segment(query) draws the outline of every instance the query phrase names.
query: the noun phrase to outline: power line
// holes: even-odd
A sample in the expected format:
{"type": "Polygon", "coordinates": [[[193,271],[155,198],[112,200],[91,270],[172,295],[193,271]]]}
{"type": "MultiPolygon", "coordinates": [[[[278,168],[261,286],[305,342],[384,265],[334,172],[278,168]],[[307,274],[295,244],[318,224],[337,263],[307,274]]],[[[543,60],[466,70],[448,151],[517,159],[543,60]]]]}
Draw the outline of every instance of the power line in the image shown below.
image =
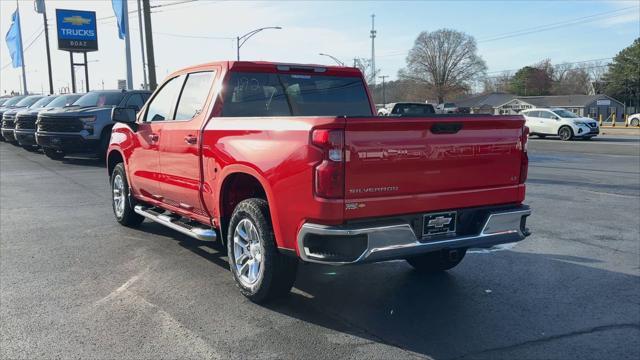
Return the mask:
{"type": "MultiPolygon", "coordinates": [[[[557,65],[573,65],[585,63],[601,61],[611,60],[614,58],[611,57],[607,58],[603,58],[587,60],[572,62],[564,62],[556,64],[557,65]]],[[[491,74],[509,72],[516,71],[520,69],[509,69],[507,70],[500,70],[488,72],[487,74],[491,74]]],[[[607,65],[599,65],[595,67],[605,66],[609,66],[607,65]]]]}
{"type": "MultiPolygon", "coordinates": [[[[44,32],[44,29],[41,29],[40,31],[33,40],[30,41],[29,44],[26,45],[23,50],[23,54],[27,52],[30,48],[40,37],[44,32]]],[[[4,70],[11,65],[12,65],[12,62],[9,62],[9,63],[5,65],[0,68],[0,71],[4,70]]]]}

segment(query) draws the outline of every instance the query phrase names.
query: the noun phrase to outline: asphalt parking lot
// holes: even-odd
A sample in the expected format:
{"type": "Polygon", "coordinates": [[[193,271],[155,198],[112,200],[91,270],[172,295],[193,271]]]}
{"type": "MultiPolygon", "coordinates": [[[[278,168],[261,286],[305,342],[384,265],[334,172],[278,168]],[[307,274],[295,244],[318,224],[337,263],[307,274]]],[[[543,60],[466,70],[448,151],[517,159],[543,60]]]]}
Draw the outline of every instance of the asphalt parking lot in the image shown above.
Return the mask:
{"type": "Polygon", "coordinates": [[[461,359],[640,359],[640,136],[604,136],[593,140],[567,143],[552,139],[530,141],[530,169],[527,202],[535,210],[528,223],[534,234],[524,242],[493,251],[474,251],[453,271],[430,277],[420,276],[402,261],[351,267],[301,266],[292,296],[265,307],[252,304],[240,295],[227,268],[226,259],[213,249],[148,221],[139,230],[121,227],[113,220],[106,169],[98,162],[78,159],[56,162],[5,143],[0,143],[0,358],[352,358],[375,359],[410,358],[461,359]]]}

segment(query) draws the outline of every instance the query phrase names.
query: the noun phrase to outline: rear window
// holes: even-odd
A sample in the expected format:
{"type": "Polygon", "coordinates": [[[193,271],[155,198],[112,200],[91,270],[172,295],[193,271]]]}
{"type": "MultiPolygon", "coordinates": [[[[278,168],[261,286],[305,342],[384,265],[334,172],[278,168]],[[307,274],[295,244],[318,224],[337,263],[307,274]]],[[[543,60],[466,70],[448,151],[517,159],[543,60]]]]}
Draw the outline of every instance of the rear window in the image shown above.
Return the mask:
{"type": "Polygon", "coordinates": [[[360,77],[340,77],[311,74],[307,75],[266,73],[248,73],[238,72],[231,75],[224,92],[223,116],[232,117],[287,116],[371,116],[372,112],[366,90],[360,77]]]}
{"type": "Polygon", "coordinates": [[[393,109],[392,115],[415,116],[419,116],[433,114],[435,113],[433,106],[429,104],[396,104],[393,109]]]}
{"type": "Polygon", "coordinates": [[[99,107],[104,106],[115,106],[119,104],[124,97],[124,93],[118,92],[89,92],[78,99],[73,105],[84,107],[90,107],[95,106],[99,107]]]}

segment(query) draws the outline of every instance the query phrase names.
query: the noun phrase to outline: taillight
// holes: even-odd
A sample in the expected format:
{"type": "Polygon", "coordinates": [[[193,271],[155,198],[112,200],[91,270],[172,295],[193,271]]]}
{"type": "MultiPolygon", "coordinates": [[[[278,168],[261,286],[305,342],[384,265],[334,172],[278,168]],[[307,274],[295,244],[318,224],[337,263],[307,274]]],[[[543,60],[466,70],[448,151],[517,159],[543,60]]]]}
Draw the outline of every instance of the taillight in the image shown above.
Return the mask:
{"type": "Polygon", "coordinates": [[[529,128],[525,126],[523,130],[521,142],[522,142],[522,154],[521,158],[520,179],[520,183],[522,184],[526,182],[528,174],[528,146],[529,128]]]}
{"type": "Polygon", "coordinates": [[[322,149],[323,153],[323,160],[314,168],[314,180],[315,194],[320,197],[325,198],[344,198],[344,133],[342,130],[328,129],[315,129],[312,133],[311,141],[313,145],[322,149]]]}

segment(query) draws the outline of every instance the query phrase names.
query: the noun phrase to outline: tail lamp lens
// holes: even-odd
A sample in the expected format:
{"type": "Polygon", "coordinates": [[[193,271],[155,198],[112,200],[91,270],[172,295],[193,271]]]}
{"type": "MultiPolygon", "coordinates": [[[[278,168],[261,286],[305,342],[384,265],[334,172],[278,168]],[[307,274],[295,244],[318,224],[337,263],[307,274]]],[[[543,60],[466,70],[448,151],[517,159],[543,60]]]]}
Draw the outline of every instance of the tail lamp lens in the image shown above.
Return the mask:
{"type": "Polygon", "coordinates": [[[528,156],[528,146],[529,128],[525,126],[523,130],[522,139],[521,138],[522,144],[522,154],[521,158],[520,179],[520,183],[522,184],[526,182],[528,175],[528,165],[529,161],[528,156]]]}
{"type": "Polygon", "coordinates": [[[314,180],[315,194],[320,197],[325,198],[342,198],[344,194],[344,134],[343,130],[325,129],[317,129],[312,132],[312,144],[323,150],[323,160],[315,167],[314,174],[314,180]]]}

